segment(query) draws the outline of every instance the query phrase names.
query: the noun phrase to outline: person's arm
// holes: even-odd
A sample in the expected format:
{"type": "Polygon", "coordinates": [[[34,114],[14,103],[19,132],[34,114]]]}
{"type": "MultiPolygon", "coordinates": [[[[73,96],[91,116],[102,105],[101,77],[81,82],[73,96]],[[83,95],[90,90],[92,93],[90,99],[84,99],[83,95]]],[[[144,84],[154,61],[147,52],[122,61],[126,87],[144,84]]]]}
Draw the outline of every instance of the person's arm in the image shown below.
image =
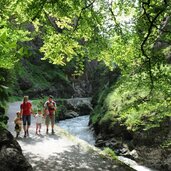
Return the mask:
{"type": "Polygon", "coordinates": [[[35,114],[32,108],[32,105],[30,111],[32,112],[30,113],[34,115],[35,114]]]}
{"type": "Polygon", "coordinates": [[[32,104],[30,102],[30,113],[34,115],[34,112],[32,108],[32,104]]]}
{"type": "Polygon", "coordinates": [[[20,108],[20,116],[22,119],[23,113],[23,108],[21,103],[20,108]]]}
{"type": "Polygon", "coordinates": [[[37,117],[37,113],[32,113],[35,118],[37,117]]]}

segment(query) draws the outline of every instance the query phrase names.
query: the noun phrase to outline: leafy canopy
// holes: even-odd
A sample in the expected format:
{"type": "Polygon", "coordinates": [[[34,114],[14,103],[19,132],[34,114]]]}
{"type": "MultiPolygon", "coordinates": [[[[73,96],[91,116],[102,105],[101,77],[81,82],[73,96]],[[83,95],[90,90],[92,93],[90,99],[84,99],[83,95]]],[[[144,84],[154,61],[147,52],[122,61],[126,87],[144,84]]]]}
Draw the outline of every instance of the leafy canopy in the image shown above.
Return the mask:
{"type": "MultiPolygon", "coordinates": [[[[54,64],[66,65],[70,61],[75,60],[79,65],[80,70],[84,69],[83,65],[85,60],[93,60],[104,61],[106,65],[112,69],[118,65],[122,71],[123,78],[128,77],[127,83],[119,84],[123,93],[130,87],[129,92],[131,95],[141,85],[146,88],[145,96],[140,94],[140,98],[146,98],[149,100],[152,96],[151,109],[156,101],[159,100],[158,92],[162,93],[163,108],[167,108],[168,104],[167,102],[170,95],[170,66],[166,58],[170,52],[170,20],[171,2],[168,0],[100,0],[64,0],[12,0],[5,0],[0,2],[0,68],[11,68],[22,56],[27,55],[25,52],[25,42],[30,40],[39,35],[43,40],[43,44],[40,50],[44,55],[43,59],[48,60],[54,64]],[[28,31],[27,24],[30,23],[34,25],[34,30],[28,31]]],[[[127,105],[128,109],[123,111],[123,115],[126,119],[128,110],[128,115],[136,111],[135,106],[128,108],[132,105],[127,105]]],[[[139,107],[145,108],[143,104],[139,107]]],[[[147,107],[147,111],[152,110],[147,107]]],[[[162,106],[159,105],[157,110],[162,106]]]]}

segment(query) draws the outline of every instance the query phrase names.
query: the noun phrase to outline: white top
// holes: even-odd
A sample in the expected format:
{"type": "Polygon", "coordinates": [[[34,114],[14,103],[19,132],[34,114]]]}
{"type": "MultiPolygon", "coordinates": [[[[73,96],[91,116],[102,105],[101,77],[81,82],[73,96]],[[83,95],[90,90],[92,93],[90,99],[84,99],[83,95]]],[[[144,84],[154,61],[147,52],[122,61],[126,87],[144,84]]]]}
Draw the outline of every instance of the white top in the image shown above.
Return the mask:
{"type": "Polygon", "coordinates": [[[42,123],[43,122],[43,118],[42,114],[40,115],[41,114],[37,114],[35,115],[36,121],[36,123],[42,123]]]}

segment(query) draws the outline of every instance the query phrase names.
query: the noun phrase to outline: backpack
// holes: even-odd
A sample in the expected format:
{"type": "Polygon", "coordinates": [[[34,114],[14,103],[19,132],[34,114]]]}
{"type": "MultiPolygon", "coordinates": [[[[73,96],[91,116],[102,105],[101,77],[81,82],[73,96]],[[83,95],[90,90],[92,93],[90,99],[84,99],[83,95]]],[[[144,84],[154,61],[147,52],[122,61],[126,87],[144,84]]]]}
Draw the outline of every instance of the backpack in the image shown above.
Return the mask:
{"type": "Polygon", "coordinates": [[[55,102],[51,101],[53,102],[49,102],[48,100],[47,104],[48,110],[51,110],[49,111],[54,110],[55,104],[55,102]],[[51,107],[51,105],[52,105],[52,106],[51,107]]]}

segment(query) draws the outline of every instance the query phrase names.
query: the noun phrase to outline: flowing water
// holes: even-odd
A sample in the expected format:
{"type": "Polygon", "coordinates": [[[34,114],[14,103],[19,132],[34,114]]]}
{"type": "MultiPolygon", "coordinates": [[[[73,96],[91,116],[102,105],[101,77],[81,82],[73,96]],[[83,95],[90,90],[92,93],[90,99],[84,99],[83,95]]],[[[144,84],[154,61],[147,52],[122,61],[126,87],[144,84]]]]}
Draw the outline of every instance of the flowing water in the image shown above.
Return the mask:
{"type": "Polygon", "coordinates": [[[95,144],[95,139],[93,135],[93,132],[89,129],[88,124],[89,120],[89,116],[85,115],[87,116],[74,117],[76,118],[64,120],[59,122],[59,126],[64,129],[66,130],[73,135],[83,140],[84,140],[90,144],[93,145],[95,144]]]}
{"type": "MultiPolygon", "coordinates": [[[[89,129],[88,124],[89,120],[89,116],[87,114],[86,116],[82,116],[71,119],[64,120],[59,122],[58,124],[59,126],[67,131],[73,135],[79,138],[88,142],[89,144],[94,145],[95,143],[95,139],[93,135],[93,132],[89,129]]],[[[120,156],[117,158],[120,160],[131,167],[138,171],[156,171],[156,170],[148,168],[144,166],[142,166],[138,164],[134,161],[130,159],[120,156]]]]}

